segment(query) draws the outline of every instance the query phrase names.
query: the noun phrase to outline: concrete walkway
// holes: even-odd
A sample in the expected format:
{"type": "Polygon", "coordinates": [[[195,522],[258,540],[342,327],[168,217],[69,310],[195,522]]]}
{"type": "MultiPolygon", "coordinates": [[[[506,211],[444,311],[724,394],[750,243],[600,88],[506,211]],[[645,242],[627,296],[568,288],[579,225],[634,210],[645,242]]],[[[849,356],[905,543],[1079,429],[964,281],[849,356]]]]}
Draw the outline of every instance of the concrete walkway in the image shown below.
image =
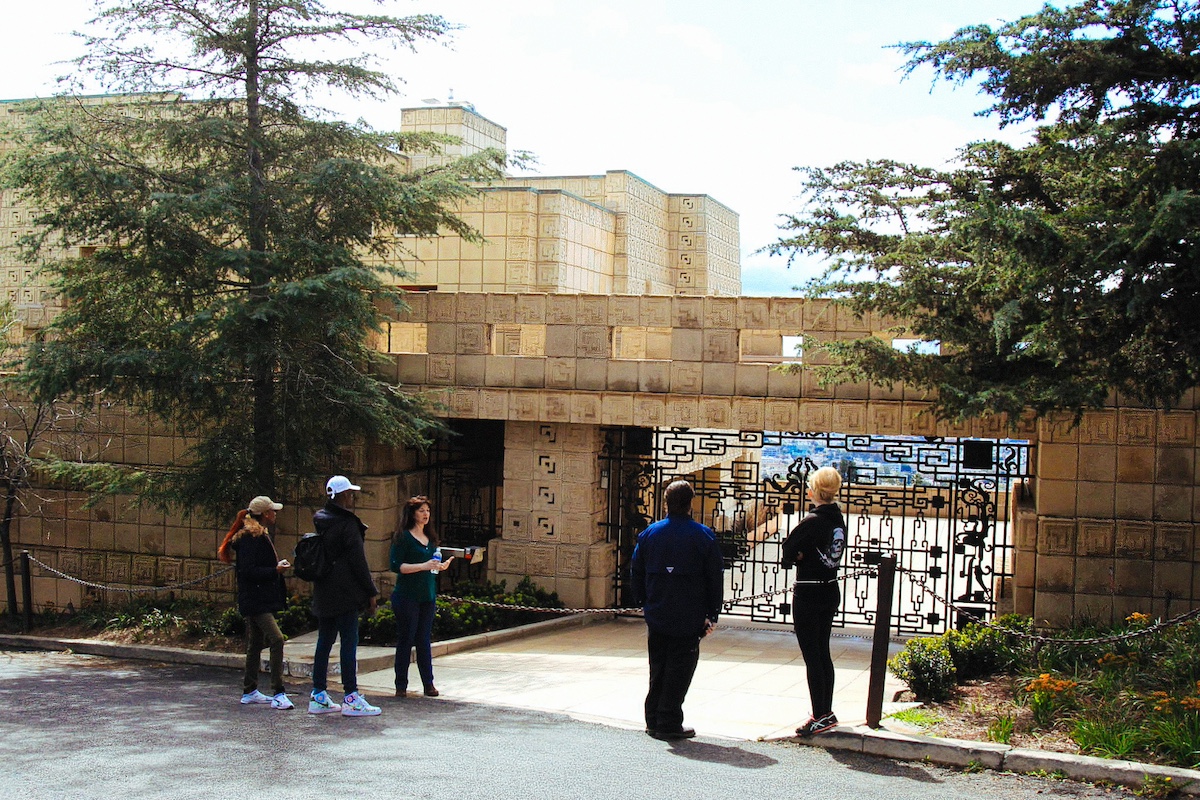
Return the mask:
{"type": "MultiPolygon", "coordinates": [[[[644,728],[642,705],[647,688],[646,625],[639,619],[616,618],[555,631],[434,658],[435,681],[443,699],[563,713],[579,719],[635,729],[644,728]]],[[[741,627],[734,623],[724,625],[702,642],[700,662],[685,704],[685,721],[702,735],[741,739],[756,739],[789,736],[810,714],[805,667],[792,632],[784,630],[741,627]]],[[[872,642],[856,632],[836,632],[831,646],[836,668],[834,708],[843,724],[852,725],[864,722],[872,642]]],[[[360,673],[359,685],[372,700],[393,695],[393,669],[360,673]]],[[[884,697],[888,701],[905,686],[889,675],[884,697]]],[[[420,681],[415,665],[410,668],[410,688],[420,688],[420,681]]],[[[891,644],[892,654],[902,649],[900,644],[891,644]]],[[[885,715],[895,706],[885,703],[885,715]]]]}

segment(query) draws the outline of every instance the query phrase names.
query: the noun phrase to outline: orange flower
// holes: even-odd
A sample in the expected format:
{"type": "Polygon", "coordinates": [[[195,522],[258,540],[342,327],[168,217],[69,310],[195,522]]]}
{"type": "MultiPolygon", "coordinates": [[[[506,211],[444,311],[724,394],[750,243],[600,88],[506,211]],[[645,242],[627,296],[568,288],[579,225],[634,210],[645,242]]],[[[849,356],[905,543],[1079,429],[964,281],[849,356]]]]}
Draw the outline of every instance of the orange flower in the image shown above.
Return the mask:
{"type": "Polygon", "coordinates": [[[1043,673],[1036,678],[1030,681],[1026,688],[1026,692],[1037,693],[1058,694],[1068,692],[1075,688],[1078,684],[1074,680],[1054,678],[1048,673],[1043,673]]]}

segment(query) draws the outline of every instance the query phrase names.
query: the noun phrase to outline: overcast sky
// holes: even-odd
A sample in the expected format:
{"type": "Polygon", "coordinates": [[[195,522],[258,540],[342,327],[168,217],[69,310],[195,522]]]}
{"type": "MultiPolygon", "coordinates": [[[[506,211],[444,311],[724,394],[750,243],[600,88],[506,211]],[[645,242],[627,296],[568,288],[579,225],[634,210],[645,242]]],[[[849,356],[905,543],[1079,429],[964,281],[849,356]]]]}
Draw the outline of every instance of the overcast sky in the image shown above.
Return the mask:
{"type": "MultiPolygon", "coordinates": [[[[666,192],[706,193],[740,214],[744,294],[785,294],[820,267],[812,262],[785,268],[783,259],[754,254],[777,237],[778,214],[797,209],[798,180],[793,166],[826,166],[845,159],[888,157],[935,166],[946,164],[966,142],[995,137],[1016,140],[1028,130],[999,131],[993,119],[974,116],[988,104],[972,87],[932,86],[929,71],[901,80],[902,55],[887,46],[903,41],[940,39],[967,25],[1014,19],[1042,7],[1038,0],[514,0],[392,0],[382,5],[391,14],[438,13],[460,27],[447,45],[426,45],[416,54],[389,55],[387,70],[402,80],[403,96],[385,103],[333,105],[349,117],[362,117],[381,130],[399,127],[399,110],[429,99],[469,101],[481,115],[507,128],[509,148],[531,150],[539,160],[538,172],[548,175],[600,174],[611,169],[628,169],[666,192]]],[[[93,16],[94,0],[5,1],[0,39],[0,99],[53,94],[54,79],[70,67],[54,63],[78,54],[78,41],[70,35],[93,16]]],[[[325,0],[328,8],[365,8],[364,0],[325,0]]]]}

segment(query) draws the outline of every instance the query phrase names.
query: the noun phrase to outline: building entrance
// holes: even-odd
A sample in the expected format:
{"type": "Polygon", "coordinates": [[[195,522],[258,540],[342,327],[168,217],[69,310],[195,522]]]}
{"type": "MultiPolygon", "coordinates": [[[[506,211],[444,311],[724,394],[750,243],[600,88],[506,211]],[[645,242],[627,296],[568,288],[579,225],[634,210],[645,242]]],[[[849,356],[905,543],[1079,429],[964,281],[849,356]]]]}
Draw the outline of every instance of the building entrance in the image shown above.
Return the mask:
{"type": "Polygon", "coordinates": [[[790,591],[792,572],[779,566],[782,541],[808,510],[804,487],[809,471],[831,465],[842,473],[844,484],[838,500],[847,521],[848,545],[842,572],[840,626],[874,624],[875,578],[868,573],[882,555],[893,554],[906,575],[898,579],[892,628],[898,634],[936,634],[969,621],[949,604],[986,620],[1007,610],[1012,598],[1013,550],[1010,521],[1010,497],[1030,474],[1032,445],[1024,441],[789,432],[731,432],[689,429],[609,428],[601,457],[602,483],[608,495],[607,535],[617,544],[616,596],[620,606],[633,602],[628,592],[628,564],[638,533],[665,512],[661,494],[670,481],[685,477],[696,487],[695,516],[716,531],[725,559],[727,615],[764,622],[790,624],[792,615],[790,591]]]}

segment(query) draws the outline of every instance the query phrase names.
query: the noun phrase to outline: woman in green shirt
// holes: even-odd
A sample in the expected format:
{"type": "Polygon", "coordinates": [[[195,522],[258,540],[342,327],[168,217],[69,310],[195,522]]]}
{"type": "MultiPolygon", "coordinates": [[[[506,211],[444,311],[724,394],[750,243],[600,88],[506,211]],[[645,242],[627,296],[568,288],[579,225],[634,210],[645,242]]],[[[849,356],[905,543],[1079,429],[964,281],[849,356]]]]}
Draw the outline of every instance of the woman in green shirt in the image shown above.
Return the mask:
{"type": "Polygon", "coordinates": [[[436,574],[454,559],[441,560],[436,536],[430,524],[430,506],[426,496],[418,495],[409,499],[404,507],[401,525],[394,535],[390,553],[391,569],[397,573],[396,584],[391,599],[397,625],[397,647],[395,659],[395,697],[406,697],[411,651],[416,647],[416,660],[426,696],[435,697],[440,695],[433,682],[431,643],[432,626],[436,610],[436,574]]]}

